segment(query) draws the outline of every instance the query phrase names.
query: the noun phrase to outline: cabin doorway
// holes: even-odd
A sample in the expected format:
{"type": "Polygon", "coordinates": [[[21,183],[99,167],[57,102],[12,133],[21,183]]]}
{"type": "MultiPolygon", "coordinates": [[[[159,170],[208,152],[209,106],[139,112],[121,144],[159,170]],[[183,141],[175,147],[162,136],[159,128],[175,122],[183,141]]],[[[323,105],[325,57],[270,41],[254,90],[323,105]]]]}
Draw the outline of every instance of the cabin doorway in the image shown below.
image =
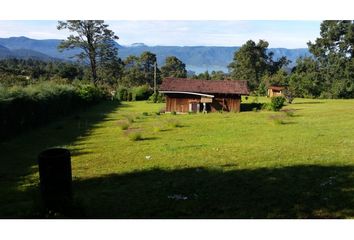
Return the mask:
{"type": "Polygon", "coordinates": [[[203,112],[210,112],[211,111],[211,107],[210,103],[201,103],[200,106],[200,111],[203,112]]]}
{"type": "Polygon", "coordinates": [[[189,105],[189,112],[193,112],[196,113],[200,111],[200,106],[199,102],[191,102],[189,105]]]}

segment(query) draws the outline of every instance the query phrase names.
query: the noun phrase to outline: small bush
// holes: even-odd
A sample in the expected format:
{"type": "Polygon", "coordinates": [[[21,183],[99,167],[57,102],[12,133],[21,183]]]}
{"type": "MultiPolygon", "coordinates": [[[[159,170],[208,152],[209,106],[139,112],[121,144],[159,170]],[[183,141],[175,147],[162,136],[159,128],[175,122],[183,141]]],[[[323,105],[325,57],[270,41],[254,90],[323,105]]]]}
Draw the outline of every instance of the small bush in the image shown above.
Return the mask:
{"type": "Polygon", "coordinates": [[[284,115],[274,115],[270,116],[270,118],[275,124],[280,125],[286,124],[285,117],[284,115]]]}
{"type": "Polygon", "coordinates": [[[182,126],[182,125],[178,120],[174,119],[170,119],[169,121],[168,119],[168,125],[173,128],[183,127],[182,126]]]}
{"type": "Polygon", "coordinates": [[[127,130],[129,128],[130,124],[129,122],[125,120],[122,120],[118,122],[119,127],[123,130],[127,130]]]}
{"type": "Polygon", "coordinates": [[[80,98],[87,102],[96,102],[103,97],[104,94],[98,88],[91,84],[82,84],[77,86],[77,91],[80,98]]]}
{"type": "Polygon", "coordinates": [[[287,102],[290,104],[292,103],[294,99],[294,95],[293,92],[288,89],[285,89],[284,92],[284,97],[285,97],[287,102]]]}
{"type": "Polygon", "coordinates": [[[292,110],[286,109],[288,110],[283,110],[283,112],[287,115],[285,116],[292,117],[294,116],[294,110],[292,110]]]}
{"type": "Polygon", "coordinates": [[[144,86],[133,87],[131,90],[132,96],[132,100],[134,101],[143,100],[147,100],[152,93],[152,90],[146,85],[142,85],[144,86]]]}
{"type": "Polygon", "coordinates": [[[153,131],[156,132],[161,132],[162,130],[161,126],[157,125],[153,127],[153,131]]]}
{"type": "Polygon", "coordinates": [[[176,115],[176,111],[172,111],[171,113],[172,115],[176,115]]]}
{"type": "Polygon", "coordinates": [[[135,116],[131,115],[126,115],[124,116],[129,123],[133,123],[135,120],[135,116]]]}
{"type": "Polygon", "coordinates": [[[271,98],[271,109],[274,111],[279,111],[284,105],[284,103],[286,99],[282,96],[276,96],[271,98]]]}
{"type": "Polygon", "coordinates": [[[272,109],[271,103],[263,103],[262,107],[261,108],[262,110],[266,110],[271,111],[272,109]]]}
{"type": "Polygon", "coordinates": [[[133,96],[132,92],[129,91],[127,97],[127,101],[133,101],[133,96]]]}
{"type": "Polygon", "coordinates": [[[161,103],[165,102],[165,98],[163,94],[158,93],[154,93],[149,97],[148,101],[150,102],[157,103],[161,103]]]}
{"type": "Polygon", "coordinates": [[[155,114],[159,116],[160,114],[160,112],[156,112],[155,114]]]}
{"type": "Polygon", "coordinates": [[[148,116],[149,115],[148,112],[143,112],[142,115],[144,116],[148,116]]]}
{"type": "Polygon", "coordinates": [[[117,98],[121,101],[128,101],[128,89],[124,87],[119,87],[116,94],[117,94],[117,98]]]}
{"type": "Polygon", "coordinates": [[[130,140],[133,141],[139,141],[143,139],[142,136],[141,132],[135,131],[133,132],[132,132],[128,135],[130,140]]]}

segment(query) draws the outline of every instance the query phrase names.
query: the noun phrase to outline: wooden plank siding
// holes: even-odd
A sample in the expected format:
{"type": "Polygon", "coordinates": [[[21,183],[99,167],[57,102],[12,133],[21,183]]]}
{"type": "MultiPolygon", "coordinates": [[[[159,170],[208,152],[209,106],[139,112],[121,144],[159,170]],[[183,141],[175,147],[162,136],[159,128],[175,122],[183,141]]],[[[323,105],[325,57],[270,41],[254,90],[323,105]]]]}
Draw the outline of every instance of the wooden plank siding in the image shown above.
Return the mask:
{"type": "MultiPolygon", "coordinates": [[[[166,112],[171,112],[175,111],[176,112],[187,113],[190,108],[190,103],[200,103],[201,107],[203,105],[201,102],[201,97],[192,95],[184,94],[166,94],[166,112]]],[[[241,99],[240,95],[220,95],[216,94],[211,103],[207,103],[207,110],[212,112],[221,111],[226,111],[239,112],[240,110],[241,99]]]]}

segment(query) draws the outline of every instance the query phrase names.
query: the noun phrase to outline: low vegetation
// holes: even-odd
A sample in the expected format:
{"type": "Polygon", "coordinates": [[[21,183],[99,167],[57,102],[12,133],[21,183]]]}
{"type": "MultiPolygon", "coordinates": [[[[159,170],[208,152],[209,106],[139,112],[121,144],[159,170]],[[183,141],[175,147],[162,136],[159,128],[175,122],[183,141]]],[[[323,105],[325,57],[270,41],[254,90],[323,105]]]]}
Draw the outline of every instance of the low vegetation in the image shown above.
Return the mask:
{"type": "Polygon", "coordinates": [[[282,96],[276,96],[271,98],[270,108],[274,111],[278,111],[284,106],[285,98],[282,96]]]}
{"type": "MultiPolygon", "coordinates": [[[[353,190],[354,186],[354,137],[353,127],[354,123],[353,100],[317,100],[296,98],[291,105],[287,105],[279,112],[263,110],[234,113],[220,113],[172,115],[168,113],[159,115],[153,114],[164,105],[141,102],[123,102],[120,106],[115,102],[101,103],[80,114],[80,119],[74,116],[65,118],[0,144],[2,152],[0,174],[0,217],[41,217],[38,207],[38,173],[36,157],[39,152],[48,147],[60,146],[70,149],[72,156],[73,186],[75,202],[79,211],[68,217],[112,218],[354,218],[353,190]],[[130,123],[128,130],[122,130],[117,121],[126,121],[126,116],[140,116],[130,123]],[[174,127],[167,123],[177,121],[184,127],[174,127]],[[134,131],[141,132],[140,136],[128,137],[134,131]],[[149,116],[142,116],[142,112],[147,112],[149,116]],[[280,119],[278,124],[271,118],[280,119]],[[160,131],[154,129],[159,125],[160,131]]],[[[271,99],[257,98],[259,103],[269,103],[271,99]]],[[[242,102],[252,104],[256,99],[250,98],[242,102]]]]}
{"type": "Polygon", "coordinates": [[[101,90],[94,86],[89,84],[81,84],[73,85],[44,82],[40,84],[30,85],[26,87],[0,87],[0,137],[8,137],[27,129],[44,124],[58,117],[67,115],[76,111],[84,109],[106,98],[106,96],[101,90]]]}

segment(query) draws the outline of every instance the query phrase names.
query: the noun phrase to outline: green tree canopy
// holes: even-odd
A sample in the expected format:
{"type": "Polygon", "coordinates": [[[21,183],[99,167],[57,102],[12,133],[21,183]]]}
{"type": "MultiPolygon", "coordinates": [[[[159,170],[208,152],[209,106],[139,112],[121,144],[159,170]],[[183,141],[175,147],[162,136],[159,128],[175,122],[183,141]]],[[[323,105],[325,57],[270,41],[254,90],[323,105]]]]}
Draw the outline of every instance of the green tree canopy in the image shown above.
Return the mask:
{"type": "Polygon", "coordinates": [[[67,29],[73,33],[64,40],[61,43],[58,47],[60,50],[73,49],[75,48],[83,50],[75,56],[81,60],[89,60],[90,65],[91,69],[92,80],[95,85],[98,82],[99,78],[97,74],[97,68],[100,66],[104,66],[108,62],[112,64],[118,63],[117,54],[117,49],[113,41],[119,39],[112,30],[108,29],[108,25],[102,20],[69,20],[67,21],[59,21],[57,28],[58,30],[67,29]]]}
{"type": "Polygon", "coordinates": [[[150,86],[151,87],[153,87],[154,83],[154,73],[155,63],[156,65],[156,76],[157,84],[159,84],[161,80],[160,73],[160,71],[157,66],[157,60],[156,55],[148,51],[144,51],[140,56],[140,60],[141,66],[143,72],[144,78],[144,82],[150,86]]]}
{"type": "Polygon", "coordinates": [[[253,40],[249,40],[236,51],[234,55],[233,62],[229,64],[229,70],[232,78],[237,79],[241,79],[248,80],[249,86],[251,90],[255,90],[259,85],[263,76],[267,73],[271,74],[271,75],[275,73],[284,66],[290,62],[284,57],[283,57],[276,61],[273,60],[273,52],[267,53],[267,49],[269,45],[267,41],[261,40],[256,44],[253,40]]]}
{"type": "Polygon", "coordinates": [[[165,61],[165,65],[161,67],[161,73],[162,77],[170,77],[185,78],[187,77],[187,73],[185,64],[175,56],[168,56],[165,61]]]}
{"type": "MultiPolygon", "coordinates": [[[[330,20],[321,22],[320,37],[316,39],[314,43],[310,42],[308,43],[309,49],[318,63],[319,67],[318,71],[320,72],[322,80],[323,90],[325,94],[323,97],[338,98],[349,98],[354,97],[354,61],[353,57],[354,53],[354,20],[330,20]]],[[[299,73],[300,69],[297,70],[299,73]]]]}
{"type": "MultiPolygon", "coordinates": [[[[156,55],[147,51],[142,53],[139,57],[132,55],[128,56],[124,61],[124,76],[121,82],[123,86],[124,85],[129,87],[134,86],[143,85],[147,85],[152,88],[154,84],[154,66],[156,62],[156,55]]],[[[161,83],[160,71],[156,65],[156,74],[157,84],[161,83]]]]}

